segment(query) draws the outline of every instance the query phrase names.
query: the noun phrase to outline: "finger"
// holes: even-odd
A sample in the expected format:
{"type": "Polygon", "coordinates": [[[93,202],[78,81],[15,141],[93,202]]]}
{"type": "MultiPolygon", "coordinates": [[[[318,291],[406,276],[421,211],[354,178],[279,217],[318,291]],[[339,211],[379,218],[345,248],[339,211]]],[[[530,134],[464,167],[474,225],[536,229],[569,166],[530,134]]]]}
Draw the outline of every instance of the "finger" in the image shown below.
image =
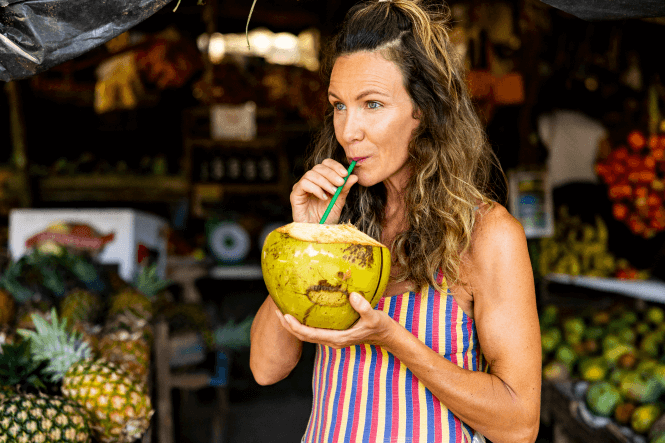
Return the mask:
{"type": "Polygon", "coordinates": [[[349,297],[350,303],[354,310],[355,310],[362,316],[366,315],[374,310],[373,309],[370,304],[363,296],[356,292],[352,292],[349,297]]]}
{"type": "Polygon", "coordinates": [[[321,164],[335,171],[339,176],[344,177],[348,174],[347,170],[347,166],[345,166],[338,162],[330,158],[326,158],[321,164]]]}
{"type": "Polygon", "coordinates": [[[306,173],[301,181],[303,185],[310,183],[317,186],[330,194],[334,194],[339,186],[343,183],[344,180],[329,169],[323,169],[311,170],[306,173]]]}
{"type": "Polygon", "coordinates": [[[316,172],[322,176],[328,179],[336,188],[344,184],[344,178],[348,175],[346,170],[340,164],[335,162],[335,164],[320,164],[315,166],[311,171],[316,172]]]}

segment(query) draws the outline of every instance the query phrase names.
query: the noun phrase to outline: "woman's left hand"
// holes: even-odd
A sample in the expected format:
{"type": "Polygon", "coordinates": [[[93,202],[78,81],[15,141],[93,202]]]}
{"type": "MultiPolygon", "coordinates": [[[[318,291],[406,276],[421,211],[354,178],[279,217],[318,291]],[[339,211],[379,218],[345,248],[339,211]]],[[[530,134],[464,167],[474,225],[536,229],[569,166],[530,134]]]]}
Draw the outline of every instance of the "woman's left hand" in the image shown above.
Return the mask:
{"type": "Polygon", "coordinates": [[[385,312],[373,309],[368,301],[358,293],[351,293],[349,299],[351,305],[360,315],[358,321],[350,328],[346,330],[337,330],[309,327],[302,324],[289,314],[283,315],[278,309],[276,313],[284,327],[299,339],[303,341],[322,344],[337,349],[364,343],[381,346],[385,346],[391,336],[390,330],[395,323],[385,312]]]}

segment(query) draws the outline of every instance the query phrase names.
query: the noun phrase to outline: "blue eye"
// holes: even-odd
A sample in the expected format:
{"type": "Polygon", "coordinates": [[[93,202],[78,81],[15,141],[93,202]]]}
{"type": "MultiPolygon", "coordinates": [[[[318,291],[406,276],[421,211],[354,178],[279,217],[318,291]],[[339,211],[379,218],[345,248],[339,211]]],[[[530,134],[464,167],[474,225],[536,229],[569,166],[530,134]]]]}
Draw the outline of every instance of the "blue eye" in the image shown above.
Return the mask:
{"type": "Polygon", "coordinates": [[[381,105],[379,102],[373,101],[369,101],[367,104],[368,108],[373,109],[377,109],[381,107],[381,105]]]}
{"type": "Polygon", "coordinates": [[[335,110],[340,111],[344,110],[345,107],[344,106],[342,103],[336,102],[338,103],[334,103],[333,106],[335,110]]]}

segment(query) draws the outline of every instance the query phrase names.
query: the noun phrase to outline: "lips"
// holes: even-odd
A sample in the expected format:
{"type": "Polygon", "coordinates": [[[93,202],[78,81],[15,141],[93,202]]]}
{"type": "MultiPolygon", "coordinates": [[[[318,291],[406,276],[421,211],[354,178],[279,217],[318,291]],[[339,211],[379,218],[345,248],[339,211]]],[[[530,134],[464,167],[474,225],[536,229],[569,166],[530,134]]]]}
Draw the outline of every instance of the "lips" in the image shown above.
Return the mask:
{"type": "Polygon", "coordinates": [[[361,163],[369,157],[351,157],[350,159],[351,161],[355,161],[357,164],[361,163]]]}

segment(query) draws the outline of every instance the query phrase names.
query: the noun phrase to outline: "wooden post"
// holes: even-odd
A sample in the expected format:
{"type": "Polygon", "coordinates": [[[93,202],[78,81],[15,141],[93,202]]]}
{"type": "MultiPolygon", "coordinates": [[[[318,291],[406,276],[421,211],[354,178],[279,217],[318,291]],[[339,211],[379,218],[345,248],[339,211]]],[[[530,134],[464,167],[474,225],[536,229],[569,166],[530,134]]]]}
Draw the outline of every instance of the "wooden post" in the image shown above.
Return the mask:
{"type": "Polygon", "coordinates": [[[5,84],[5,90],[8,96],[9,109],[10,113],[10,128],[12,144],[12,164],[16,171],[17,179],[20,189],[19,196],[19,200],[22,207],[30,207],[32,204],[32,194],[29,181],[28,172],[28,162],[26,142],[26,130],[19,84],[15,81],[10,81],[5,84]]]}

